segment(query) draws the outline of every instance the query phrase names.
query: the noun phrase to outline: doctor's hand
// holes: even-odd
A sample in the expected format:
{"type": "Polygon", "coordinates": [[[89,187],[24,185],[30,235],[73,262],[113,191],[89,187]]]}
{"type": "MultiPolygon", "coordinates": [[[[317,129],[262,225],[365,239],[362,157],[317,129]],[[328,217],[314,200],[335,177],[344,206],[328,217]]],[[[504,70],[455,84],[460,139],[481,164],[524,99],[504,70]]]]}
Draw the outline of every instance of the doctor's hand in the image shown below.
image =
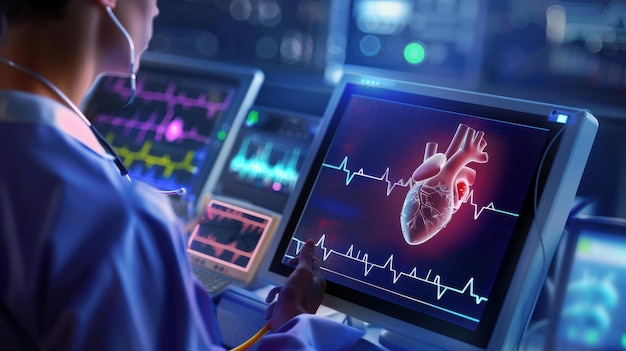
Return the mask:
{"type": "Polygon", "coordinates": [[[315,314],[322,301],[324,292],[327,285],[321,274],[319,258],[314,257],[315,246],[313,240],[308,240],[304,245],[297,257],[290,260],[289,264],[296,266],[295,270],[290,275],[283,286],[273,288],[268,294],[265,302],[271,303],[266,311],[265,318],[269,321],[271,330],[274,331],[292,318],[303,313],[315,314]],[[277,294],[278,294],[278,300],[274,301],[277,294]]]}

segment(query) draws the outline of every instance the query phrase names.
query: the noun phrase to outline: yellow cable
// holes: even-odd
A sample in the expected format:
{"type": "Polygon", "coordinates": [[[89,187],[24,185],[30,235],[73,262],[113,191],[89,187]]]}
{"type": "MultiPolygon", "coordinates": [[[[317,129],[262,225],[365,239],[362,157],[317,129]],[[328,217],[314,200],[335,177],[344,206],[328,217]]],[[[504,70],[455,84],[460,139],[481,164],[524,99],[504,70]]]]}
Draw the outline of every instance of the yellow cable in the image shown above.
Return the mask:
{"type": "Polygon", "coordinates": [[[266,333],[270,330],[270,325],[268,321],[258,332],[246,341],[240,345],[230,350],[233,351],[242,351],[246,350],[252,346],[266,333]]]}

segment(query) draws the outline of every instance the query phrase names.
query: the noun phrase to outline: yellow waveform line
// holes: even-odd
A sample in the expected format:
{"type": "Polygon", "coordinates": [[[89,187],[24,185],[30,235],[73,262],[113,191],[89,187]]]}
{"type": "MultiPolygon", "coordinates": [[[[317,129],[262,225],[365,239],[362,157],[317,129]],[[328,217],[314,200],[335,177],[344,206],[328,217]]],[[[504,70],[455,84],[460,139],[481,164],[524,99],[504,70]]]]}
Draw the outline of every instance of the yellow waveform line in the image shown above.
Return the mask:
{"type": "MultiPolygon", "coordinates": [[[[116,150],[127,167],[131,166],[134,161],[141,161],[149,168],[155,166],[164,167],[163,176],[167,178],[171,176],[174,171],[181,170],[191,173],[196,173],[197,167],[192,164],[195,155],[194,151],[189,150],[181,161],[172,161],[169,154],[165,154],[162,156],[157,156],[149,154],[153,145],[151,141],[146,141],[139,151],[131,151],[127,146],[117,147],[116,150]]],[[[113,137],[110,133],[107,137],[112,144],[113,137]]]]}

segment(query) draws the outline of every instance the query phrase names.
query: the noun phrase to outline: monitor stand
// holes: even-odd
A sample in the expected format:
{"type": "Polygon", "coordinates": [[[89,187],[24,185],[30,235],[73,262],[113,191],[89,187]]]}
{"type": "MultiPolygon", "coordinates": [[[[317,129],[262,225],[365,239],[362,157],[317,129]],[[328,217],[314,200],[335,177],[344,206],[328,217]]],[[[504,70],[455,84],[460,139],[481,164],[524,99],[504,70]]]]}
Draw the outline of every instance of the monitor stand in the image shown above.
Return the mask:
{"type": "Polygon", "coordinates": [[[443,349],[434,346],[401,334],[387,330],[382,329],[380,333],[379,338],[379,344],[384,347],[390,350],[395,351],[412,351],[416,350],[425,351],[443,351],[443,349]]]}

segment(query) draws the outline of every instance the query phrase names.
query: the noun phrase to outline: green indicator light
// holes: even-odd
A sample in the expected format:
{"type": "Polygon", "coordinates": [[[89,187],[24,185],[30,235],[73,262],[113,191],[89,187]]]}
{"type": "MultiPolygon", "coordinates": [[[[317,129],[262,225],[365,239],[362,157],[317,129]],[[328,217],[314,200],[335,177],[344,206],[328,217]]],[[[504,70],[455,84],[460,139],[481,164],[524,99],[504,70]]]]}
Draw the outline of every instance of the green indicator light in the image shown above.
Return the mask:
{"type": "Polygon", "coordinates": [[[622,348],[626,350],[626,334],[624,334],[621,339],[621,344],[622,348]]]}
{"type": "Polygon", "coordinates": [[[577,251],[580,252],[589,252],[591,251],[592,241],[587,238],[581,238],[577,246],[577,251]]]}
{"type": "Polygon", "coordinates": [[[222,130],[217,133],[217,139],[221,141],[225,140],[227,136],[227,132],[222,130]]]}
{"type": "Polygon", "coordinates": [[[248,125],[252,125],[256,124],[259,120],[259,112],[255,110],[251,110],[248,115],[247,117],[246,124],[248,125]]]}
{"type": "Polygon", "coordinates": [[[424,59],[426,55],[425,48],[419,43],[414,42],[407,45],[404,50],[404,57],[406,61],[412,64],[420,64],[424,59]]]}

